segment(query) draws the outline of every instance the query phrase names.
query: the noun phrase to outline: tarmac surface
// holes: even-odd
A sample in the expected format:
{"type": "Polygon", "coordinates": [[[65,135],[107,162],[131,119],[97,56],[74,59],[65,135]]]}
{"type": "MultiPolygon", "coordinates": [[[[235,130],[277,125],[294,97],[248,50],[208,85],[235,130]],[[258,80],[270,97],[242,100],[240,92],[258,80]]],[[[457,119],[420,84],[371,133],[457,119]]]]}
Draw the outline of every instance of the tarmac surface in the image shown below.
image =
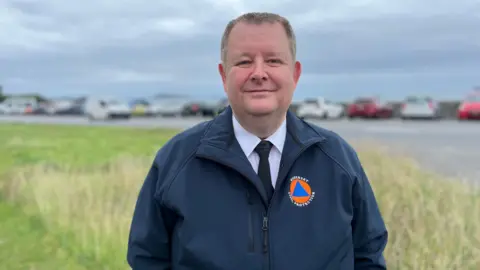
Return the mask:
{"type": "MultiPolygon", "coordinates": [[[[470,182],[480,185],[480,121],[459,122],[455,120],[423,121],[379,120],[310,120],[315,124],[333,131],[344,137],[348,141],[353,142],[362,141],[377,142],[388,147],[395,152],[415,158],[420,164],[429,170],[438,173],[464,181],[470,182]]],[[[134,118],[126,120],[98,121],[89,121],[86,117],[68,116],[10,116],[0,115],[0,122],[40,123],[47,124],[83,125],[104,126],[124,126],[136,128],[152,128],[163,127],[184,129],[209,119],[196,117],[180,118],[134,118]]]]}

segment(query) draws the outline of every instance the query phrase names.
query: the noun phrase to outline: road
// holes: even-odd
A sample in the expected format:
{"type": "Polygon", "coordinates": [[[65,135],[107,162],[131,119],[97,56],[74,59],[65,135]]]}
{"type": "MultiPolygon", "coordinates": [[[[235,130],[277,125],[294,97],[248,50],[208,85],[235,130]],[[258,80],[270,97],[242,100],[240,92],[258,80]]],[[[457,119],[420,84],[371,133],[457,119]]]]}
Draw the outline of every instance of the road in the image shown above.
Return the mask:
{"type": "MultiPolygon", "coordinates": [[[[370,120],[366,121],[362,120],[339,120],[337,121],[311,121],[314,123],[338,133],[349,141],[375,141],[387,145],[394,151],[413,157],[429,170],[466,181],[480,184],[480,122],[458,122],[454,120],[432,121],[370,120]]],[[[143,128],[166,127],[184,129],[208,119],[196,118],[135,118],[127,120],[117,120],[105,122],[101,121],[91,122],[82,117],[61,116],[57,117],[43,116],[0,116],[0,122],[13,122],[82,125],[96,125],[123,126],[143,128]]]]}

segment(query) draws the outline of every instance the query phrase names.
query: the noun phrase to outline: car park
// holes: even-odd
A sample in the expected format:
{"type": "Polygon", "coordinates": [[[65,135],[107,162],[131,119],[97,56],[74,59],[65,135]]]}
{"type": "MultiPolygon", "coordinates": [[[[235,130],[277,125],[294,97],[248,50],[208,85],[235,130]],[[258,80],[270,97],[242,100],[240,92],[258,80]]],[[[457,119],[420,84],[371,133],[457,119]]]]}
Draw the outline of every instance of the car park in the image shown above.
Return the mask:
{"type": "Polygon", "coordinates": [[[468,95],[467,96],[460,105],[457,111],[457,119],[461,120],[476,119],[480,120],[480,91],[476,91],[468,95]]]}
{"type": "MultiPolygon", "coordinates": [[[[0,108],[0,114],[7,115],[19,114],[24,115],[70,115],[87,116],[91,119],[127,118],[131,116],[155,115],[164,117],[168,116],[189,117],[214,117],[223,111],[229,104],[227,97],[219,98],[197,98],[186,95],[162,93],[154,96],[144,97],[132,97],[124,102],[119,100],[116,96],[98,97],[97,95],[76,97],[48,98],[38,95],[12,95],[4,96],[0,108]],[[96,109],[97,113],[93,113],[92,103],[95,98],[98,104],[100,99],[113,101],[96,109]],[[113,111],[116,106],[112,103],[124,104],[123,109],[117,112],[113,111]],[[103,115],[99,112],[103,110],[103,115]]],[[[430,96],[412,95],[400,100],[393,100],[386,102],[375,95],[356,98],[353,103],[341,102],[336,103],[330,102],[322,97],[293,101],[289,109],[301,118],[314,118],[333,119],[347,116],[351,119],[358,118],[390,118],[415,119],[419,118],[434,119],[469,119],[478,118],[477,100],[480,93],[480,89],[470,92],[464,100],[451,100],[437,101],[430,96]]]]}
{"type": "Polygon", "coordinates": [[[344,108],[342,105],[332,102],[321,97],[316,97],[318,98],[314,98],[306,99],[300,103],[296,111],[297,116],[302,119],[311,118],[333,119],[337,119],[342,117],[344,113],[344,108]]]}
{"type": "Polygon", "coordinates": [[[426,97],[409,96],[405,100],[401,105],[400,112],[400,117],[405,120],[410,119],[439,119],[441,116],[440,112],[440,108],[438,102],[434,101],[431,97],[426,97]]]}
{"type": "Polygon", "coordinates": [[[388,103],[389,102],[382,101],[378,98],[372,97],[372,98],[369,97],[365,98],[357,98],[352,104],[348,105],[347,110],[347,114],[350,119],[359,118],[389,118],[393,117],[393,108],[392,104],[388,103]]]}

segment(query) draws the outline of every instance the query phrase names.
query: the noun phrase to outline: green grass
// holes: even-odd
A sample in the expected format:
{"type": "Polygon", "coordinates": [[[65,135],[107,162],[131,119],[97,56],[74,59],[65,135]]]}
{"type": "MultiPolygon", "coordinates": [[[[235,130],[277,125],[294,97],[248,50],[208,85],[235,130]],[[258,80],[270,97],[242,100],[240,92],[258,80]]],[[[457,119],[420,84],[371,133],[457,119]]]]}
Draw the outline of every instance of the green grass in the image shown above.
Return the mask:
{"type": "MultiPolygon", "coordinates": [[[[16,270],[25,269],[108,269],[105,264],[92,262],[94,255],[89,255],[85,252],[79,254],[78,249],[71,241],[76,238],[75,231],[49,226],[44,217],[38,214],[38,209],[27,203],[17,205],[28,199],[18,200],[14,197],[14,193],[10,192],[12,175],[18,173],[18,168],[37,164],[54,168],[58,166],[73,168],[95,167],[123,156],[143,156],[152,157],[161,145],[178,131],[173,130],[141,130],[98,127],[80,127],[40,125],[8,124],[0,124],[0,131],[0,174],[2,178],[0,182],[0,200],[0,220],[0,269],[16,270]]],[[[113,259],[121,261],[124,255],[120,258],[113,259]]],[[[50,196],[47,191],[45,196],[50,196]]]]}
{"type": "Polygon", "coordinates": [[[46,270],[57,269],[86,270],[92,268],[87,268],[74,259],[56,237],[48,233],[45,229],[40,218],[28,217],[17,208],[0,202],[0,238],[0,269],[11,270],[22,270],[27,269],[46,270]]]}
{"type": "MultiPolygon", "coordinates": [[[[14,154],[1,157],[3,177],[0,181],[0,194],[4,197],[0,204],[0,269],[77,269],[128,269],[125,259],[126,243],[131,217],[138,190],[158,148],[176,132],[175,130],[140,130],[120,128],[14,125],[0,125],[0,140],[5,142],[0,148],[0,152],[14,154]],[[24,266],[19,262],[28,262],[24,266]],[[2,248],[5,244],[9,249],[2,248]]],[[[390,269],[480,269],[480,194],[453,181],[446,181],[435,175],[423,171],[410,158],[398,157],[392,158],[376,145],[355,144],[374,189],[390,233],[390,239],[385,254],[390,269]]]]}
{"type": "Polygon", "coordinates": [[[58,163],[78,166],[91,165],[106,162],[121,155],[152,155],[167,140],[179,131],[171,130],[155,130],[109,127],[54,126],[44,125],[5,124],[0,126],[0,141],[4,142],[0,147],[0,152],[10,154],[0,156],[0,172],[15,166],[41,162],[54,164],[58,163]]]}

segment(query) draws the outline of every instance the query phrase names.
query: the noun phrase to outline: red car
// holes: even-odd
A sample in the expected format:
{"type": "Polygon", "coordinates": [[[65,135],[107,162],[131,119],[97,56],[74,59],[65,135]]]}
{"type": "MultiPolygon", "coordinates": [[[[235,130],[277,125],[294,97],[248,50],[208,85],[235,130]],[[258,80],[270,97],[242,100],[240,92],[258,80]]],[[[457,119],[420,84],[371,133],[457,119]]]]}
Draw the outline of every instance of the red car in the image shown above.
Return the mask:
{"type": "Polygon", "coordinates": [[[349,118],[354,118],[358,117],[367,118],[389,118],[393,116],[393,107],[389,104],[384,102],[380,102],[377,98],[360,98],[355,100],[352,104],[348,105],[347,112],[349,118]]]}
{"type": "Polygon", "coordinates": [[[457,117],[459,120],[476,119],[480,120],[480,91],[471,94],[467,96],[467,97],[462,103],[459,107],[457,111],[457,117]]]}

